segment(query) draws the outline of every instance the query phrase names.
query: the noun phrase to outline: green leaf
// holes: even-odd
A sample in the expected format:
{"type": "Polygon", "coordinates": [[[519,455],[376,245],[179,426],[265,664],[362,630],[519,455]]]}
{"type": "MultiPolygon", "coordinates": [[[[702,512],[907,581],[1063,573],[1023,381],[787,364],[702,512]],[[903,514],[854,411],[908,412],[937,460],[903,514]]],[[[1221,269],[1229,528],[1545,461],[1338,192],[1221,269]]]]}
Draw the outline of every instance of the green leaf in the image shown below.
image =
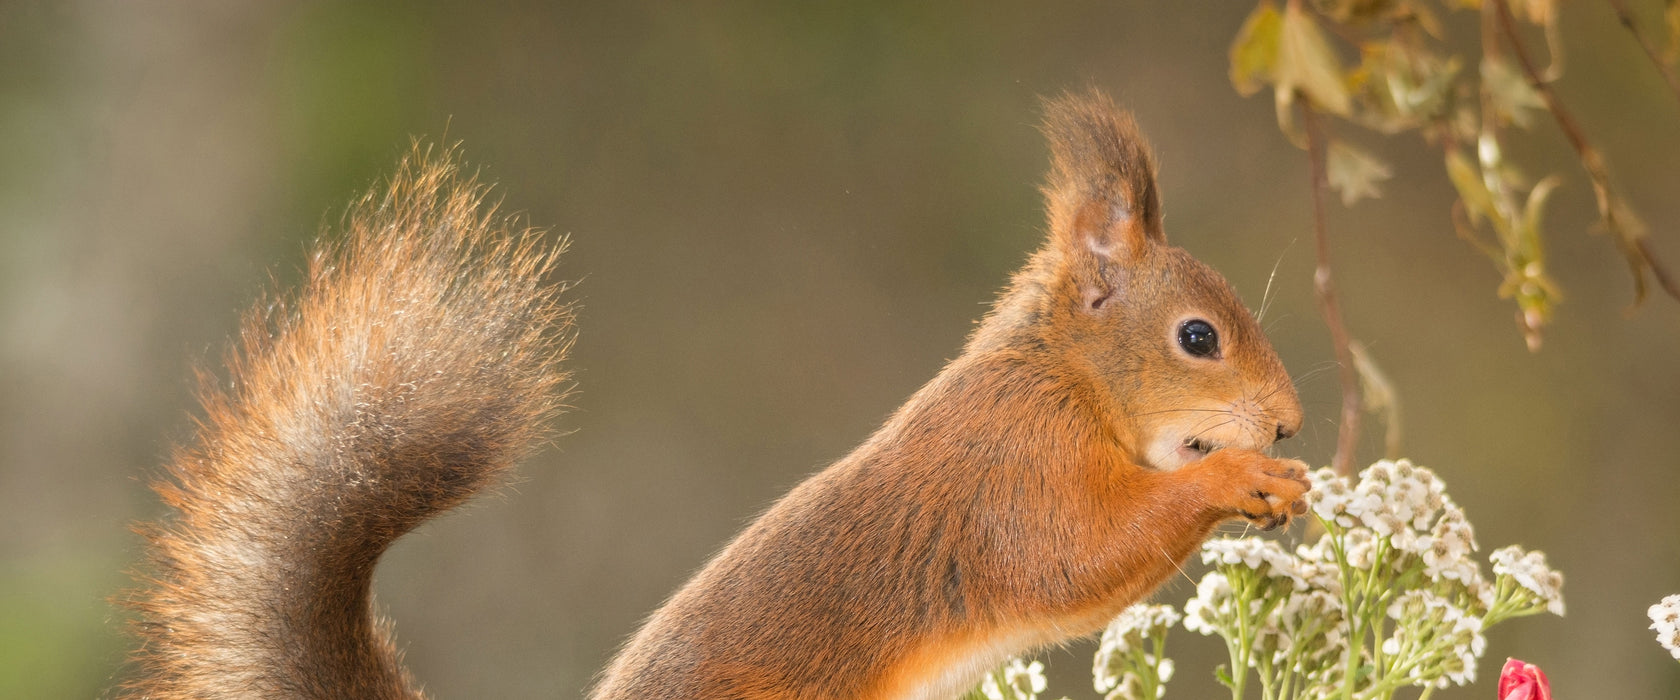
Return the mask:
{"type": "Polygon", "coordinates": [[[1250,96],[1275,79],[1275,68],[1282,17],[1271,0],[1266,0],[1258,5],[1245,21],[1230,48],[1230,79],[1237,92],[1244,97],[1250,96]]]}
{"type": "Polygon", "coordinates": [[[1277,90],[1301,93],[1310,99],[1315,108],[1341,116],[1348,116],[1350,109],[1350,99],[1339,58],[1311,15],[1298,5],[1292,4],[1284,10],[1279,29],[1278,48],[1274,72],[1277,90]]]}
{"type": "Polygon", "coordinates": [[[1390,178],[1392,174],[1390,167],[1384,162],[1367,152],[1338,139],[1332,139],[1326,155],[1328,184],[1339,192],[1344,206],[1350,206],[1362,198],[1377,198],[1381,196],[1379,183],[1390,178]]]}
{"type": "Polygon", "coordinates": [[[1458,192],[1472,223],[1485,219],[1495,220],[1499,218],[1492,193],[1487,188],[1481,177],[1479,169],[1474,165],[1459,150],[1449,150],[1446,157],[1446,167],[1449,178],[1458,192]]]}
{"type": "Polygon", "coordinates": [[[1541,180],[1531,189],[1524,208],[1523,221],[1524,241],[1532,241],[1535,251],[1531,258],[1538,259],[1538,248],[1544,207],[1551,194],[1562,182],[1560,176],[1552,175],[1541,180]]]}

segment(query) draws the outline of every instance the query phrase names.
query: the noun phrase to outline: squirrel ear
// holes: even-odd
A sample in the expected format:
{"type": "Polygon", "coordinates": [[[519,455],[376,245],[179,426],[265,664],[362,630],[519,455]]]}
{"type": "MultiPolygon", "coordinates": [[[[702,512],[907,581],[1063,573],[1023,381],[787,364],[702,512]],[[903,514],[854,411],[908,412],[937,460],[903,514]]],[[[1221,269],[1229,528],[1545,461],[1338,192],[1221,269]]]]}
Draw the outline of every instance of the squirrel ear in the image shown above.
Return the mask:
{"type": "Polygon", "coordinates": [[[1112,281],[1104,279],[1138,259],[1151,246],[1164,244],[1153,157],[1130,114],[1116,107],[1106,95],[1094,90],[1081,94],[1067,93],[1045,101],[1045,118],[1042,128],[1052,151],[1052,167],[1044,187],[1051,232],[1051,244],[1063,252],[1063,260],[1080,278],[1081,286],[1096,285],[1097,300],[1107,296],[1112,281]]]}

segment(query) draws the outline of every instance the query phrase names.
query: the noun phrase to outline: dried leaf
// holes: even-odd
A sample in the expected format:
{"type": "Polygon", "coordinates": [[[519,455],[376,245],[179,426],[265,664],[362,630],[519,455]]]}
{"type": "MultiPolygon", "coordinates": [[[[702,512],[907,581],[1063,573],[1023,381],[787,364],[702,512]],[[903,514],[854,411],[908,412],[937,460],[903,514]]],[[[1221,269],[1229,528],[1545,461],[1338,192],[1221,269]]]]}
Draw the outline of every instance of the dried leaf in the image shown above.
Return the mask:
{"type": "Polygon", "coordinates": [[[1282,16],[1270,0],[1266,0],[1258,5],[1245,21],[1230,49],[1230,80],[1239,94],[1246,97],[1258,91],[1266,84],[1274,81],[1282,16]]]}
{"type": "Polygon", "coordinates": [[[1508,0],[1514,16],[1518,17],[1543,28],[1551,64],[1542,73],[1543,79],[1549,83],[1561,77],[1563,66],[1563,45],[1558,24],[1559,11],[1558,0],[1508,0]]]}
{"type": "Polygon", "coordinates": [[[1404,7],[1405,11],[1409,12],[1411,21],[1416,21],[1423,30],[1436,39],[1443,39],[1445,35],[1445,29],[1437,15],[1431,9],[1424,5],[1416,3],[1407,3],[1404,7]]]}
{"type": "Polygon", "coordinates": [[[1614,193],[1607,193],[1607,208],[1601,211],[1600,229],[1614,238],[1634,278],[1635,294],[1634,307],[1642,303],[1647,294],[1646,270],[1654,265],[1638,242],[1647,232],[1647,227],[1622,197],[1614,193]]]}
{"type": "Polygon", "coordinates": [[[1548,26],[1555,25],[1558,17],[1558,0],[1513,0],[1510,4],[1514,16],[1518,17],[1538,26],[1548,26]]]}
{"type": "Polygon", "coordinates": [[[1496,116],[1503,123],[1511,123],[1526,129],[1532,124],[1534,111],[1546,108],[1544,99],[1530,84],[1525,77],[1502,56],[1488,56],[1483,59],[1480,69],[1483,83],[1496,116]]]}
{"type": "Polygon", "coordinates": [[[1394,0],[1317,0],[1314,4],[1317,9],[1333,21],[1340,24],[1365,24],[1386,18],[1393,10],[1394,0]]]}
{"type": "Polygon", "coordinates": [[[1664,15],[1664,22],[1667,32],[1667,45],[1663,55],[1663,60],[1671,65],[1680,60],[1680,0],[1666,0],[1664,15]]]}
{"type": "Polygon", "coordinates": [[[1329,145],[1326,158],[1328,184],[1339,192],[1344,206],[1350,206],[1362,198],[1377,198],[1381,196],[1379,183],[1390,178],[1393,172],[1386,163],[1367,152],[1338,139],[1333,139],[1329,145]]]}
{"type": "Polygon", "coordinates": [[[1362,406],[1366,412],[1381,416],[1385,425],[1385,457],[1393,459],[1398,455],[1402,435],[1401,406],[1393,384],[1377,365],[1363,345],[1357,341],[1350,341],[1349,348],[1361,387],[1362,406]]]}
{"type": "Polygon", "coordinates": [[[1277,90],[1281,92],[1299,92],[1311,100],[1315,108],[1340,116],[1348,116],[1350,109],[1350,98],[1343,76],[1340,60],[1311,15],[1299,6],[1291,4],[1283,13],[1279,30],[1278,47],[1274,72],[1277,90]]]}

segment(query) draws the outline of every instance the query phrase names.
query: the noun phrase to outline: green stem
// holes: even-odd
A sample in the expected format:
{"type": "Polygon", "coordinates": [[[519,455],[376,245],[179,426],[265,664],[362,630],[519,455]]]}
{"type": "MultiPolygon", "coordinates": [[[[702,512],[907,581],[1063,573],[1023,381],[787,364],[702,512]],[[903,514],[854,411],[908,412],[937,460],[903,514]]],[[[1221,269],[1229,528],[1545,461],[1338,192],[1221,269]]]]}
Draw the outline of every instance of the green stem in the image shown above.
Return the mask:
{"type": "Polygon", "coordinates": [[[1345,671],[1341,696],[1343,700],[1353,700],[1353,692],[1359,652],[1363,645],[1363,632],[1359,624],[1360,617],[1355,614],[1353,598],[1354,589],[1351,570],[1341,538],[1335,535],[1328,522],[1318,519],[1326,528],[1326,536],[1331,537],[1331,546],[1336,559],[1342,583],[1343,594],[1344,616],[1348,629],[1345,671]]]}
{"type": "Polygon", "coordinates": [[[1253,591],[1246,575],[1242,577],[1243,583],[1242,588],[1233,592],[1237,605],[1237,617],[1239,629],[1239,645],[1233,652],[1233,667],[1231,671],[1233,682],[1233,696],[1235,700],[1243,700],[1248,671],[1247,663],[1252,644],[1249,622],[1250,597],[1253,591]]]}

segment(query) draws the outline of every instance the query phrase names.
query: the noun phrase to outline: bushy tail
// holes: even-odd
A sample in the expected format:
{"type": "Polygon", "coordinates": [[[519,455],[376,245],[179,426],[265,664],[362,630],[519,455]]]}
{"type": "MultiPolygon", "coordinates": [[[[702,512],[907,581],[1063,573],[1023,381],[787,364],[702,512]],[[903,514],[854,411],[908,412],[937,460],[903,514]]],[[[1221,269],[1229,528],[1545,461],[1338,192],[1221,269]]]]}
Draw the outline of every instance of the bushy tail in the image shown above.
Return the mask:
{"type": "Polygon", "coordinates": [[[301,289],[248,315],[224,377],[201,376],[203,414],[194,443],[178,450],[155,489],[175,513],[170,520],[140,526],[150,543],[151,568],[129,603],[138,613],[134,676],[121,693],[131,698],[419,698],[371,604],[369,585],[376,560],[397,537],[482,490],[533,447],[562,403],[567,374],[559,367],[570,346],[572,314],[559,285],[544,281],[565,246],[544,247],[539,234],[521,230],[484,201],[485,188],[458,173],[452,153],[415,148],[386,187],[371,192],[351,209],[343,239],[318,245],[301,289]]]}

